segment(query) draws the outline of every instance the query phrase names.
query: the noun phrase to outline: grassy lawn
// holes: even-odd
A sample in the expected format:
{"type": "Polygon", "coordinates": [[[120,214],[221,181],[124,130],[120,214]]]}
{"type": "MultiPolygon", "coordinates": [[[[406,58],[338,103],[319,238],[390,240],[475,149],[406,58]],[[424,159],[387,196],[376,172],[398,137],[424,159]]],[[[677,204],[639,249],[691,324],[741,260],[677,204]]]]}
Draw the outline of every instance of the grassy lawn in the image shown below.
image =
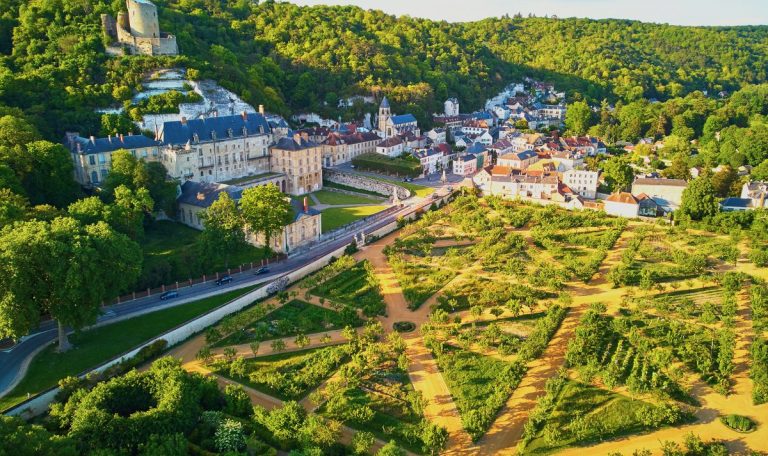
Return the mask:
{"type": "Polygon", "coordinates": [[[422,304],[434,294],[441,289],[457,275],[454,271],[447,269],[434,267],[429,265],[410,262],[407,260],[397,260],[393,261],[393,257],[390,257],[390,263],[397,277],[409,306],[413,310],[418,309],[422,304]]]}
{"type": "Polygon", "coordinates": [[[578,382],[567,381],[558,398],[556,405],[539,434],[525,449],[524,454],[552,454],[567,447],[588,444],[623,435],[627,435],[661,427],[643,424],[640,417],[656,407],[652,404],[578,382]]]}
{"type": "Polygon", "coordinates": [[[93,329],[71,336],[71,340],[75,347],[68,352],[61,354],[56,352],[54,345],[49,346],[33,359],[23,380],[6,396],[0,399],[0,409],[5,409],[24,400],[28,393],[35,394],[56,385],[59,380],[67,376],[75,375],[100,364],[155,336],[175,327],[254,289],[254,286],[152,313],[93,329]]]}
{"type": "Polygon", "coordinates": [[[322,229],[323,233],[331,231],[335,229],[351,223],[362,218],[372,215],[385,210],[388,206],[361,206],[359,207],[337,208],[329,208],[322,211],[322,229]]]}
{"type": "Polygon", "coordinates": [[[310,334],[341,329],[348,325],[356,327],[363,324],[354,311],[341,313],[299,300],[292,300],[273,312],[252,323],[245,333],[235,333],[219,341],[215,346],[226,346],[240,344],[255,341],[261,341],[294,336],[301,334],[310,334]]]}
{"type": "Polygon", "coordinates": [[[219,374],[282,400],[297,400],[302,398],[328,378],[349,358],[349,348],[345,345],[334,346],[295,352],[278,354],[247,360],[247,377],[232,376],[229,371],[227,362],[221,362],[216,366],[216,370],[219,374]]]}
{"type": "Polygon", "coordinates": [[[322,204],[333,205],[344,205],[367,204],[374,204],[380,202],[380,199],[369,198],[364,196],[351,195],[343,193],[326,190],[321,190],[314,193],[314,195],[322,204]]]}
{"type": "Polygon", "coordinates": [[[380,291],[380,287],[374,275],[368,273],[365,266],[366,262],[359,262],[353,267],[344,271],[311,290],[311,294],[353,307],[362,309],[368,316],[380,315],[384,313],[385,307],[380,291]]]}
{"type": "MultiPolygon", "coordinates": [[[[142,245],[144,256],[143,272],[140,281],[139,288],[152,287],[198,277],[205,273],[221,272],[227,270],[223,259],[207,269],[201,267],[198,260],[199,256],[195,250],[195,243],[201,232],[184,225],[170,221],[158,221],[147,227],[142,245]]],[[[264,249],[246,245],[237,252],[231,255],[229,259],[229,266],[234,267],[252,262],[258,262],[267,256],[264,249]]]]}

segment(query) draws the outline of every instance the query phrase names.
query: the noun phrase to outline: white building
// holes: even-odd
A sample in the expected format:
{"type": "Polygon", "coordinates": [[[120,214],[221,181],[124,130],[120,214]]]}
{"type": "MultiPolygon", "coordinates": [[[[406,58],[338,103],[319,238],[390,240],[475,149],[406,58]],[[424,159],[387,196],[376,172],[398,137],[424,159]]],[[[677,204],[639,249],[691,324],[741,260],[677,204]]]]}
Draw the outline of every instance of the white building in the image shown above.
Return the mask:
{"type": "Polygon", "coordinates": [[[388,156],[393,158],[402,155],[405,149],[405,144],[401,138],[396,136],[394,136],[380,142],[376,146],[376,152],[380,154],[388,156]]]}
{"type": "Polygon", "coordinates": [[[475,173],[477,169],[477,157],[472,154],[465,154],[461,155],[454,159],[452,171],[454,175],[467,176],[471,175],[475,173]]]}
{"type": "Polygon", "coordinates": [[[661,207],[664,212],[670,212],[679,208],[682,200],[682,195],[687,186],[687,181],[680,179],[648,178],[637,178],[632,185],[632,194],[637,195],[644,193],[650,197],[661,207]]]}
{"type": "Polygon", "coordinates": [[[581,196],[588,199],[595,199],[596,197],[598,186],[598,172],[584,170],[570,169],[562,173],[562,182],[575,192],[581,196]]]}
{"type": "Polygon", "coordinates": [[[528,150],[504,155],[498,157],[497,162],[498,166],[508,167],[514,169],[524,170],[539,160],[538,154],[532,150],[528,150]]]}
{"type": "Polygon", "coordinates": [[[454,98],[450,98],[444,102],[444,115],[449,117],[452,116],[458,116],[460,112],[458,99],[454,98]]]}
{"type": "Polygon", "coordinates": [[[607,214],[617,216],[628,218],[638,218],[640,206],[638,201],[631,193],[623,192],[611,194],[605,201],[604,209],[607,214]]]}
{"type": "Polygon", "coordinates": [[[441,144],[446,143],[447,140],[446,129],[442,128],[434,128],[425,135],[435,144],[441,144]]]}
{"type": "Polygon", "coordinates": [[[424,174],[431,174],[437,172],[439,165],[442,161],[443,154],[440,150],[434,149],[423,149],[413,152],[412,155],[420,161],[424,174]]]}

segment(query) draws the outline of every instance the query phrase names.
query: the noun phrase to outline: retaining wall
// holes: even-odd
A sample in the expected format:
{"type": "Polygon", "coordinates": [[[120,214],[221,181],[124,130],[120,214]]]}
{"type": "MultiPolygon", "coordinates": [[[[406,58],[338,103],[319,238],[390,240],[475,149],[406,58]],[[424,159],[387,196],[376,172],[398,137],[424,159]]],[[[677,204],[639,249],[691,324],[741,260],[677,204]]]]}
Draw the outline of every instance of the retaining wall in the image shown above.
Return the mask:
{"type": "Polygon", "coordinates": [[[359,174],[346,173],[341,171],[330,169],[323,169],[323,178],[328,181],[347,186],[374,192],[388,196],[392,196],[393,189],[397,189],[398,198],[403,199],[408,199],[411,195],[411,191],[394,183],[384,182],[359,174]]]}

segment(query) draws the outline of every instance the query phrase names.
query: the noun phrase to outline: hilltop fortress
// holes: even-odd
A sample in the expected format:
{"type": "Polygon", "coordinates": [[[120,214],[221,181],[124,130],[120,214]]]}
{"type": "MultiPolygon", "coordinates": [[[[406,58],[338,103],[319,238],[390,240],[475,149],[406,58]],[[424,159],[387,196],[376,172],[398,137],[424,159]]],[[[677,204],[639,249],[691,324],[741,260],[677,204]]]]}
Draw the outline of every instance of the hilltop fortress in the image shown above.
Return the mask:
{"type": "Polygon", "coordinates": [[[108,14],[102,14],[102,25],[106,34],[114,39],[132,54],[151,55],[178,55],[178,49],[175,36],[160,31],[156,6],[148,0],[126,0],[127,12],[118,13],[117,21],[108,14]]]}

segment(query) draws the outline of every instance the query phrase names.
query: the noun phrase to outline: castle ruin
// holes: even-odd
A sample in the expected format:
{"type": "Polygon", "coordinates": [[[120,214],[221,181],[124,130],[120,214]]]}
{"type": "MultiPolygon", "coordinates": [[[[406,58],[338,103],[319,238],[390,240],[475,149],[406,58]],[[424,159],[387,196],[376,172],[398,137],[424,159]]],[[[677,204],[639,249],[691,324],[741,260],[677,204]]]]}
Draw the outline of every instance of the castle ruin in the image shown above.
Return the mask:
{"type": "Polygon", "coordinates": [[[102,14],[102,25],[105,33],[127,49],[131,54],[152,55],[178,55],[178,49],[175,36],[160,31],[159,26],[156,6],[148,0],[126,0],[127,11],[118,12],[117,20],[106,14],[102,14]]]}

